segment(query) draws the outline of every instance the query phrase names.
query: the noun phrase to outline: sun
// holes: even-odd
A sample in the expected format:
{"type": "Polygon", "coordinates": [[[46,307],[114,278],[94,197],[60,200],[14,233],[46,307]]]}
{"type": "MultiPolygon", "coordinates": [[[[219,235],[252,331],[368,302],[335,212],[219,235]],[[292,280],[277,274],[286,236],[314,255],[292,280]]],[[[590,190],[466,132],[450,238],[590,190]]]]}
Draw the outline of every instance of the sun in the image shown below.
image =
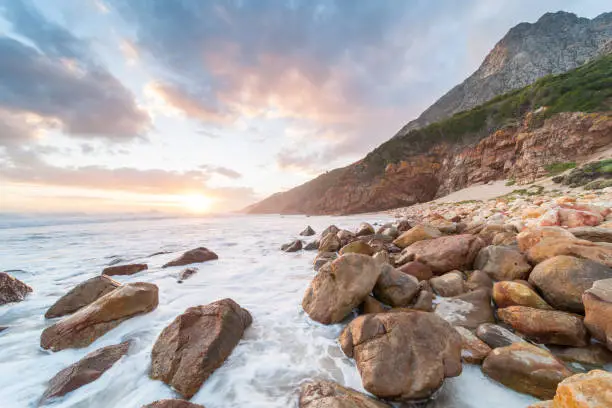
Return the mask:
{"type": "Polygon", "coordinates": [[[183,207],[187,210],[194,213],[203,213],[208,212],[212,203],[212,199],[204,195],[200,194],[188,194],[180,197],[180,202],[183,207]]]}

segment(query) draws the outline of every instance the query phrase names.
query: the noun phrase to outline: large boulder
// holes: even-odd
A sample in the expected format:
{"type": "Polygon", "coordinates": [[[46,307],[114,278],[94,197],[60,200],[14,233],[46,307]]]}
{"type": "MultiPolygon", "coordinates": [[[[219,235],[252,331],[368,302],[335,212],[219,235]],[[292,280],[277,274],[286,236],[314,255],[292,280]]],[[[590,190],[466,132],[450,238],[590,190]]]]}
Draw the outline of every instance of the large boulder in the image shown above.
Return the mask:
{"type": "Polygon", "coordinates": [[[112,266],[103,269],[102,274],[107,276],[124,275],[132,275],[141,271],[149,269],[148,268],[147,264],[128,264],[124,265],[120,265],[112,266]]]}
{"type": "Polygon", "coordinates": [[[144,408],[204,408],[204,406],[197,404],[195,404],[185,400],[175,399],[166,399],[162,400],[159,400],[141,407],[144,408]]]}
{"type": "Polygon", "coordinates": [[[372,296],[368,295],[360,306],[360,310],[361,314],[381,313],[385,313],[387,310],[382,303],[372,296]]]}
{"type": "Polygon", "coordinates": [[[342,255],[350,253],[356,253],[371,256],[373,255],[375,251],[371,246],[364,242],[359,240],[357,240],[347,244],[340,249],[339,254],[342,255]]]}
{"type": "Polygon", "coordinates": [[[291,242],[284,244],[281,246],[281,250],[285,252],[296,252],[302,249],[303,244],[301,240],[295,240],[291,242]]]}
{"type": "Polygon", "coordinates": [[[338,257],[337,253],[335,252],[319,252],[315,258],[313,262],[313,270],[318,271],[321,267],[327,263],[332,261],[338,257]]]}
{"type": "Polygon", "coordinates": [[[490,323],[484,323],[477,327],[476,333],[477,337],[494,349],[501,347],[505,347],[517,343],[527,343],[524,339],[505,328],[496,324],[490,323]]]}
{"type": "Polygon", "coordinates": [[[347,356],[355,359],[365,389],[380,398],[391,400],[411,400],[428,398],[442,385],[445,378],[459,376],[462,370],[461,361],[461,337],[452,326],[434,314],[420,311],[363,315],[352,321],[344,330],[339,339],[342,349],[347,356]]]}
{"type": "Polygon", "coordinates": [[[438,229],[434,227],[420,224],[403,233],[392,242],[396,245],[401,248],[406,248],[414,243],[419,241],[432,239],[440,237],[443,235],[438,229]]]}
{"type": "Polygon", "coordinates": [[[452,271],[454,272],[449,272],[441,276],[436,276],[429,280],[430,283],[434,291],[439,295],[445,297],[450,297],[459,295],[465,292],[465,286],[464,275],[459,271],[452,271]]]}
{"type": "Polygon", "coordinates": [[[305,245],[303,247],[304,250],[307,251],[311,251],[318,250],[319,246],[319,242],[318,240],[314,240],[314,241],[309,242],[305,245]]]}
{"type": "Polygon", "coordinates": [[[409,305],[412,301],[419,291],[419,282],[415,277],[401,272],[397,270],[388,264],[383,264],[380,270],[380,275],[373,289],[374,296],[381,301],[393,307],[400,307],[409,305]]]}
{"type": "Polygon", "coordinates": [[[525,279],[529,276],[531,266],[527,261],[523,254],[516,250],[508,247],[500,246],[488,246],[479,251],[474,263],[474,268],[482,271],[486,273],[493,279],[500,281],[506,280],[525,279]]]}
{"type": "Polygon", "coordinates": [[[321,267],[307,289],[302,302],[302,307],[312,319],[324,324],[331,324],[340,322],[371,293],[381,272],[381,267],[373,258],[359,254],[347,254],[321,267]]]}
{"type": "Polygon", "coordinates": [[[541,399],[551,399],[554,395],[558,384],[564,379],[572,375],[571,371],[558,359],[549,352],[545,350],[529,344],[517,343],[509,346],[494,349],[485,359],[482,366],[482,370],[487,376],[516,391],[532,395],[541,399]]]}
{"type": "Polygon", "coordinates": [[[415,261],[406,263],[398,268],[401,272],[411,275],[417,278],[419,281],[431,279],[434,275],[430,267],[426,265],[415,261]]]}
{"type": "Polygon", "coordinates": [[[299,408],[391,408],[389,405],[365,395],[352,389],[343,387],[334,382],[322,380],[304,383],[300,389],[299,408]]]}
{"type": "Polygon", "coordinates": [[[484,243],[480,238],[473,235],[465,234],[461,235],[447,236],[438,238],[416,242],[403,250],[397,263],[402,264],[411,261],[417,261],[425,264],[429,266],[435,274],[442,274],[454,270],[470,270],[477,254],[484,245],[484,243]]]}
{"type": "Polygon", "coordinates": [[[435,309],[435,313],[454,326],[461,326],[470,329],[475,329],[483,323],[495,322],[491,299],[490,291],[485,289],[478,289],[478,290],[462,294],[454,297],[441,299],[435,309]]]}
{"type": "Polygon", "coordinates": [[[372,235],[375,234],[375,230],[373,226],[366,222],[364,222],[359,225],[355,235],[359,237],[362,236],[372,235]]]}
{"type": "Polygon", "coordinates": [[[162,381],[171,386],[185,398],[191,398],[198,390],[202,384],[229,356],[242,337],[245,330],[252,323],[252,318],[249,312],[230,299],[223,299],[209,304],[189,308],[161,332],[154,345],[151,354],[152,361],[150,373],[150,378],[162,381]]]}
{"type": "Polygon", "coordinates": [[[465,284],[467,290],[486,289],[493,289],[493,282],[489,275],[482,271],[478,270],[475,270],[468,273],[469,275],[467,280],[465,284]]]}
{"type": "Polygon", "coordinates": [[[418,295],[413,305],[411,305],[411,308],[418,310],[429,312],[433,312],[433,294],[429,291],[425,290],[421,290],[418,295]]]}
{"type": "Polygon", "coordinates": [[[316,233],[312,228],[311,226],[308,226],[298,235],[303,236],[311,236],[316,234],[316,233]]]}
{"type": "Polygon", "coordinates": [[[594,370],[587,373],[576,374],[563,380],[558,386],[553,401],[552,408],[603,408],[612,407],[612,373],[601,370],[594,370]]]}
{"type": "Polygon", "coordinates": [[[354,233],[348,230],[343,229],[339,231],[336,235],[340,242],[340,247],[344,246],[353,241],[357,239],[354,233]]]}
{"type": "Polygon", "coordinates": [[[568,231],[572,233],[577,238],[586,240],[594,242],[605,242],[612,243],[612,229],[608,228],[596,227],[578,227],[574,228],[570,228],[568,231]]]}
{"type": "Polygon", "coordinates": [[[154,310],[158,304],[158,289],[156,285],[149,283],[138,282],[124,285],[105,295],[66,318],[45,329],[41,335],[41,347],[55,351],[71,348],[85,347],[92,343],[98,338],[131,317],[154,310]]]}
{"type": "Polygon", "coordinates": [[[462,338],[462,358],[464,362],[471,364],[480,364],[492,350],[488,345],[481,340],[471,331],[463,327],[456,326],[455,328],[462,338]]]}
{"type": "Polygon", "coordinates": [[[518,332],[532,340],[539,343],[582,347],[588,344],[589,337],[586,329],[580,316],[564,312],[553,310],[544,310],[521,306],[511,306],[503,309],[498,309],[498,316],[502,321],[511,326],[518,332]]]}
{"type": "Polygon", "coordinates": [[[94,277],[83,282],[76,286],[58,300],[49,308],[45,314],[45,318],[54,318],[70,314],[90,304],[99,298],[121,286],[120,284],[107,276],[103,275],[94,277]]]}
{"type": "Polygon", "coordinates": [[[527,285],[521,282],[513,281],[503,281],[499,282],[496,282],[493,287],[493,299],[495,303],[499,308],[503,308],[511,306],[525,306],[534,308],[551,310],[552,308],[532,289],[527,285]]]}
{"type": "Polygon", "coordinates": [[[32,288],[27,285],[19,280],[15,278],[4,272],[0,272],[0,305],[2,305],[13,302],[18,302],[24,300],[26,295],[30,292],[32,292],[32,288]]]}
{"type": "Polygon", "coordinates": [[[607,345],[608,349],[612,350],[612,279],[605,279],[594,283],[593,287],[586,291],[583,296],[583,300],[585,308],[585,318],[584,323],[592,336],[601,342],[607,345]]]}
{"type": "Polygon", "coordinates": [[[337,235],[331,233],[324,236],[320,241],[318,251],[321,252],[337,252],[341,247],[341,242],[337,235]]]}
{"type": "Polygon", "coordinates": [[[179,257],[167,263],[162,266],[163,268],[175,266],[182,266],[194,263],[199,263],[218,259],[218,255],[204,247],[200,247],[187,251],[179,257]]]}
{"type": "Polygon", "coordinates": [[[330,225],[322,231],[320,237],[321,239],[331,233],[331,234],[335,235],[340,231],[338,227],[334,225],[330,225]]]}
{"type": "Polygon", "coordinates": [[[129,342],[125,342],[120,344],[105,347],[88,354],[82,359],[58,372],[50,381],[47,389],[41,399],[41,403],[50,398],[62,396],[82,386],[92,382],[99,378],[102,374],[112,367],[118,360],[128,352],[129,346],[129,342]]]}
{"type": "Polygon", "coordinates": [[[573,347],[551,346],[548,347],[552,353],[563,361],[574,362],[587,366],[597,366],[601,367],[607,364],[612,364],[612,352],[600,343],[592,343],[585,347],[573,347]]]}
{"type": "Polygon", "coordinates": [[[603,279],[612,278],[612,268],[593,261],[564,255],[560,255],[546,260],[535,267],[529,278],[529,282],[537,288],[548,303],[557,309],[578,313],[584,313],[584,306],[582,300],[583,293],[592,287],[595,281],[603,279]]]}

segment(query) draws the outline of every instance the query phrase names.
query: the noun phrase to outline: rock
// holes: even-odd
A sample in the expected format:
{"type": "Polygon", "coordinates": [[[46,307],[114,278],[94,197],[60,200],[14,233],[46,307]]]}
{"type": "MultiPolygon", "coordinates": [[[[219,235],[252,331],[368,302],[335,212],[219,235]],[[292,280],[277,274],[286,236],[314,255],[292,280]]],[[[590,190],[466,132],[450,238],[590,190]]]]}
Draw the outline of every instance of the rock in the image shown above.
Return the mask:
{"type": "Polygon", "coordinates": [[[198,269],[199,268],[190,267],[192,268],[186,268],[181,271],[178,276],[177,282],[180,283],[188,279],[196,273],[197,273],[198,269]]]}
{"type": "Polygon", "coordinates": [[[378,233],[382,235],[387,236],[392,239],[396,239],[400,234],[399,230],[395,227],[394,226],[390,226],[380,230],[378,233]]]}
{"type": "Polygon", "coordinates": [[[402,219],[397,222],[396,226],[399,232],[404,232],[410,229],[417,224],[413,221],[408,219],[402,219]]]}
{"type": "Polygon", "coordinates": [[[333,234],[328,234],[323,238],[321,240],[319,246],[319,252],[337,252],[341,247],[341,242],[337,235],[333,234]]]}
{"type": "Polygon", "coordinates": [[[401,307],[409,305],[419,291],[419,287],[418,280],[412,276],[401,272],[397,270],[390,265],[384,264],[380,269],[380,274],[373,289],[374,296],[383,302],[393,307],[401,307]]]}
{"type": "Polygon", "coordinates": [[[27,293],[32,292],[32,288],[27,285],[19,280],[15,278],[4,272],[0,272],[0,305],[2,305],[13,302],[18,302],[24,300],[27,293]]]}
{"type": "Polygon", "coordinates": [[[336,235],[337,235],[337,237],[340,241],[340,245],[341,247],[346,245],[351,242],[357,239],[357,238],[353,232],[346,230],[340,230],[336,235]]]}
{"type": "Polygon", "coordinates": [[[118,360],[128,352],[129,346],[129,342],[125,342],[120,344],[104,347],[86,355],[84,358],[58,372],[50,381],[47,389],[41,399],[41,403],[50,398],[62,396],[74,390],[92,382],[99,378],[102,374],[112,367],[118,360]]]}
{"type": "Polygon", "coordinates": [[[475,329],[483,323],[494,322],[495,320],[491,303],[490,290],[479,289],[478,290],[450,298],[442,299],[435,309],[435,313],[454,326],[461,326],[470,329],[475,329]]]}
{"type": "Polygon", "coordinates": [[[517,343],[509,346],[494,349],[485,359],[482,366],[482,370],[487,376],[516,391],[534,396],[541,399],[552,399],[558,384],[564,379],[573,374],[562,362],[547,351],[532,345],[521,343],[517,343]]]}
{"type": "Polygon", "coordinates": [[[342,349],[347,356],[355,359],[365,390],[379,397],[390,400],[409,400],[429,398],[443,383],[445,378],[458,376],[461,372],[461,337],[449,324],[432,313],[414,311],[408,312],[362,315],[356,318],[343,330],[339,340],[342,349]]]}
{"type": "Polygon", "coordinates": [[[308,226],[298,235],[303,236],[311,236],[316,234],[316,233],[312,228],[311,226],[308,226]]]}
{"type": "Polygon", "coordinates": [[[352,389],[343,387],[334,382],[328,381],[314,381],[303,384],[300,389],[299,408],[391,408],[389,405],[365,395],[352,389]]]}
{"type": "Polygon", "coordinates": [[[612,352],[610,351],[604,346],[598,343],[590,344],[585,347],[572,347],[550,346],[548,348],[553,354],[562,360],[568,362],[574,362],[589,366],[602,366],[612,363],[612,352]]]}
{"type": "Polygon", "coordinates": [[[520,251],[524,253],[529,251],[533,247],[538,244],[543,240],[574,240],[576,237],[566,229],[559,227],[549,226],[551,227],[543,227],[527,230],[522,232],[517,235],[517,241],[520,251]]]}
{"type": "Polygon", "coordinates": [[[391,264],[391,260],[390,256],[388,252],[384,250],[382,250],[377,252],[373,255],[373,259],[380,265],[385,264],[391,264]]]}
{"type": "Polygon", "coordinates": [[[553,401],[553,408],[601,408],[612,407],[612,374],[602,370],[594,370],[587,373],[576,374],[563,380],[558,386],[553,401]]]}
{"type": "Polygon", "coordinates": [[[502,321],[511,326],[518,332],[538,343],[582,347],[588,345],[588,334],[581,317],[569,313],[553,310],[544,310],[521,306],[512,306],[497,310],[498,316],[502,321]]]}
{"type": "Polygon", "coordinates": [[[327,263],[332,261],[338,257],[338,255],[334,252],[319,252],[315,258],[313,262],[314,270],[317,271],[324,265],[327,263]]]}
{"type": "Polygon", "coordinates": [[[371,256],[376,252],[367,243],[357,240],[347,244],[341,248],[339,254],[342,255],[350,253],[356,253],[371,256]]]}
{"type": "Polygon", "coordinates": [[[596,227],[578,227],[574,228],[570,228],[568,231],[572,233],[577,238],[586,240],[594,242],[605,242],[612,243],[612,229],[608,228],[596,227]]]}
{"type": "Polygon", "coordinates": [[[450,297],[455,296],[461,294],[465,292],[465,286],[464,277],[462,273],[458,271],[454,271],[445,274],[441,276],[434,277],[429,281],[434,291],[439,295],[445,297],[450,297]]]}
{"type": "Polygon", "coordinates": [[[10,327],[8,326],[0,326],[0,333],[4,331],[10,327]]]}
{"type": "Polygon", "coordinates": [[[487,245],[491,245],[494,238],[497,234],[502,233],[517,233],[514,227],[510,225],[494,224],[488,224],[477,234],[487,245]]]}
{"type": "Polygon", "coordinates": [[[430,267],[420,262],[413,261],[405,264],[397,269],[402,272],[416,277],[419,281],[431,279],[434,275],[430,267]]]}
{"type": "Polygon", "coordinates": [[[409,261],[417,261],[425,264],[429,266],[434,274],[442,274],[454,270],[470,270],[477,254],[484,245],[484,242],[479,238],[475,236],[467,234],[462,235],[446,236],[429,240],[419,241],[404,249],[398,261],[403,264],[409,261]]]}
{"type": "Polygon", "coordinates": [[[500,232],[495,234],[492,240],[492,245],[497,246],[512,246],[517,245],[517,232],[500,232]]]}
{"type": "Polygon", "coordinates": [[[359,254],[347,254],[322,267],[312,281],[307,289],[302,302],[302,307],[312,319],[324,324],[337,323],[341,321],[371,293],[381,272],[380,266],[370,257],[359,254]]]}
{"type": "Polygon", "coordinates": [[[54,318],[70,314],[88,305],[108,293],[121,286],[119,283],[107,276],[101,275],[89,279],[76,286],[58,300],[49,308],[45,314],[45,318],[54,318]]]}
{"type": "Polygon", "coordinates": [[[296,240],[289,243],[284,244],[281,246],[281,250],[285,252],[296,252],[302,249],[302,241],[300,240],[296,240]]]}
{"type": "Polygon", "coordinates": [[[546,260],[536,266],[529,277],[529,282],[539,290],[546,301],[552,306],[557,309],[578,313],[584,313],[584,306],[582,302],[582,296],[584,292],[592,287],[595,281],[603,279],[612,278],[612,269],[601,264],[587,259],[581,259],[570,256],[560,255],[546,260]]]}
{"type": "Polygon", "coordinates": [[[330,225],[330,226],[323,230],[320,236],[322,238],[323,238],[329,234],[331,233],[331,234],[335,235],[340,231],[338,227],[334,225],[330,225]]]}
{"type": "Polygon", "coordinates": [[[491,352],[491,348],[487,344],[482,341],[473,333],[469,330],[463,327],[455,327],[456,331],[461,335],[462,341],[462,358],[464,362],[471,364],[481,364],[484,359],[491,352]]]}
{"type": "Polygon", "coordinates": [[[468,290],[472,291],[478,289],[493,289],[493,282],[489,276],[489,275],[482,271],[478,270],[475,270],[470,273],[465,286],[468,290]]]}
{"type": "Polygon", "coordinates": [[[593,337],[606,345],[612,351],[612,279],[606,279],[595,282],[592,288],[586,291],[583,296],[583,300],[585,308],[585,318],[584,323],[593,337]]]}
{"type": "Polygon", "coordinates": [[[547,401],[543,401],[537,402],[528,406],[527,408],[554,408],[553,405],[553,401],[551,400],[547,401]]]}
{"type": "Polygon", "coordinates": [[[493,299],[498,308],[503,308],[513,306],[525,306],[539,309],[552,310],[552,308],[533,290],[525,284],[514,281],[502,281],[494,284],[493,291],[493,299]]]}
{"type": "Polygon", "coordinates": [[[489,275],[492,279],[499,280],[504,280],[527,279],[531,270],[531,266],[523,255],[518,251],[508,247],[496,246],[488,246],[479,251],[474,263],[474,268],[481,270],[489,275]]]}
{"type": "Polygon", "coordinates": [[[375,234],[375,230],[373,226],[370,224],[365,222],[360,224],[357,230],[355,235],[358,237],[362,236],[371,235],[375,234]]]}
{"type": "Polygon", "coordinates": [[[166,399],[162,400],[159,400],[141,407],[144,408],[204,408],[204,406],[197,404],[195,404],[185,400],[175,399],[166,399]]]}
{"type": "Polygon", "coordinates": [[[230,299],[223,299],[209,304],[189,308],[161,332],[154,345],[151,354],[152,361],[150,375],[152,379],[160,380],[171,386],[185,398],[191,398],[198,390],[202,384],[216,369],[220,367],[229,356],[242,337],[244,332],[252,323],[252,318],[249,312],[230,299]]]}
{"type": "Polygon", "coordinates": [[[362,314],[381,313],[385,313],[387,310],[384,305],[372,296],[368,295],[360,306],[361,315],[362,314]]]}
{"type": "Polygon", "coordinates": [[[433,294],[430,292],[425,290],[421,290],[412,308],[418,310],[429,312],[433,312],[433,294]]]}
{"type": "Polygon", "coordinates": [[[158,304],[158,289],[156,285],[150,283],[139,282],[123,285],[99,298],[91,304],[82,308],[70,316],[46,328],[41,334],[41,348],[56,351],[71,348],[78,348],[85,347],[92,343],[98,338],[131,317],[154,310],[158,304]]]}
{"type": "Polygon", "coordinates": [[[319,241],[315,240],[308,243],[302,248],[307,251],[318,250],[319,246],[319,241]]]}
{"type": "Polygon", "coordinates": [[[603,222],[603,218],[601,215],[586,211],[582,211],[573,209],[561,208],[559,212],[560,221],[561,225],[570,228],[590,226],[597,226],[603,222]]]}
{"type": "Polygon", "coordinates": [[[504,327],[491,323],[485,323],[478,326],[476,333],[477,337],[494,349],[496,348],[509,346],[516,343],[527,343],[523,338],[513,333],[504,327]]]}
{"type": "Polygon", "coordinates": [[[403,233],[392,242],[396,245],[401,248],[406,248],[414,243],[419,241],[432,239],[440,237],[443,235],[437,228],[431,226],[423,225],[418,225],[403,233]]]}
{"type": "Polygon", "coordinates": [[[218,259],[218,255],[204,247],[200,247],[195,249],[187,251],[179,257],[169,262],[162,266],[162,268],[170,267],[175,266],[182,266],[194,263],[199,263],[218,259]]]}
{"type": "Polygon", "coordinates": [[[102,274],[107,276],[124,275],[131,275],[148,269],[147,264],[129,264],[125,265],[121,265],[111,266],[103,269],[102,274]]]}

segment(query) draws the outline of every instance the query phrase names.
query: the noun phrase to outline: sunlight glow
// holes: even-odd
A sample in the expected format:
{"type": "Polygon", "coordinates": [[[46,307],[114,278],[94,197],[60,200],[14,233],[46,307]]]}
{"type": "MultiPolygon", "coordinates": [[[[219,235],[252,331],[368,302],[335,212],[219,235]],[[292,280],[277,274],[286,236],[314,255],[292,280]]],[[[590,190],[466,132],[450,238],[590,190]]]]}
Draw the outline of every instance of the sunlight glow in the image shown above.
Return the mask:
{"type": "Polygon", "coordinates": [[[199,194],[187,194],[189,195],[180,196],[180,201],[183,207],[189,211],[195,213],[204,213],[210,210],[213,200],[205,195],[199,194]]]}

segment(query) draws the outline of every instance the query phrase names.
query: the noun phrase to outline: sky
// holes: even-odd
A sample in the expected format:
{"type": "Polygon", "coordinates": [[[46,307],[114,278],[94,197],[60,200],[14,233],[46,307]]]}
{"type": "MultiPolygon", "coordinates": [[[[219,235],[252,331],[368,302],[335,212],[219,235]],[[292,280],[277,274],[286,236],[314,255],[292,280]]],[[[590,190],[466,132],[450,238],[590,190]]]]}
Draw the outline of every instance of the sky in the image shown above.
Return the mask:
{"type": "Polygon", "coordinates": [[[544,13],[565,10],[590,19],[612,9],[608,0],[241,0],[0,0],[0,212],[225,212],[239,209],[275,192],[287,190],[326,171],[352,163],[395,134],[406,123],[478,68],[485,56],[511,27],[523,21],[534,22],[544,13]]]}

